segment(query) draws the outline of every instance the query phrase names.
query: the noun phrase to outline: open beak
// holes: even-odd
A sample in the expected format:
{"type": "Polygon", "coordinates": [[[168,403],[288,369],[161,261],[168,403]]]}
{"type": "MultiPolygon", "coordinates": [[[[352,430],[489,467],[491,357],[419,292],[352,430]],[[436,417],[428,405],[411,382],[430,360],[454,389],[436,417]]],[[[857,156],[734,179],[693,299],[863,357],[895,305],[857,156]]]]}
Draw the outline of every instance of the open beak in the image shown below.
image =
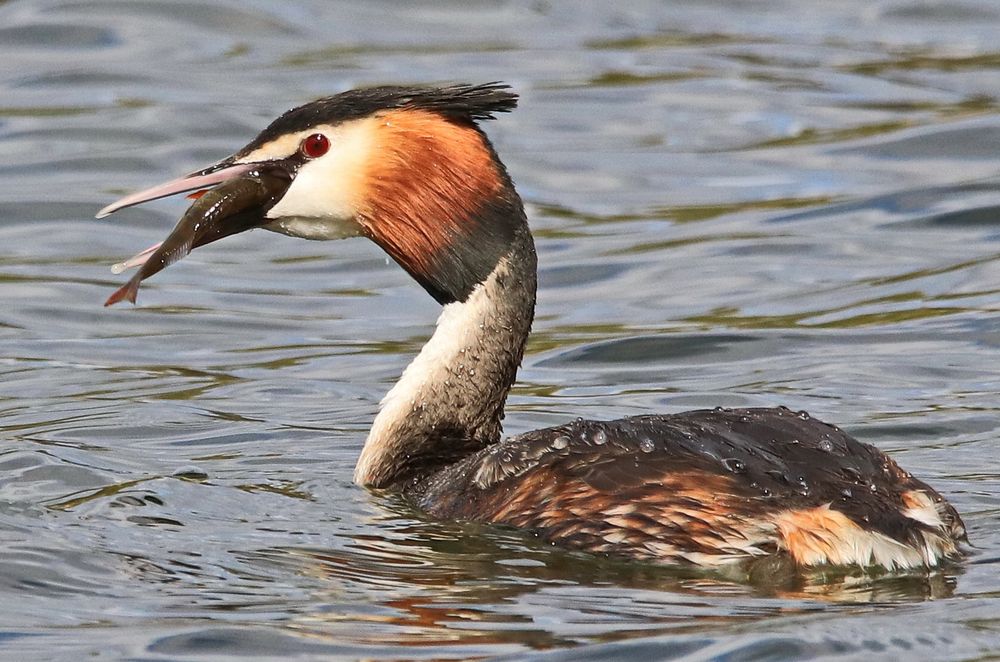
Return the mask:
{"type": "Polygon", "coordinates": [[[141,267],[131,280],[111,295],[104,305],[109,306],[126,299],[135,304],[138,289],[141,282],[188,254],[192,249],[231,235],[267,224],[266,213],[284,194],[291,182],[292,174],[278,162],[247,164],[232,164],[227,160],[205,169],[122,198],[99,211],[97,217],[102,218],[120,209],[179,193],[213,188],[199,195],[164,241],[145,250],[130,259],[115,265],[112,270],[117,274],[131,267],[141,267]]]}

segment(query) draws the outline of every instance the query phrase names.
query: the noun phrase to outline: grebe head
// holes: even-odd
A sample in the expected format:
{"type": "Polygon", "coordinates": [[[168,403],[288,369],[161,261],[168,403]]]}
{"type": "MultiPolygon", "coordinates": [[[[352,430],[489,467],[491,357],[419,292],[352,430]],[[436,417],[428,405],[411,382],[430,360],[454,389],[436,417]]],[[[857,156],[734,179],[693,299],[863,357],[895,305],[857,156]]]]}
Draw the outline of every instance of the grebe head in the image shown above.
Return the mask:
{"type": "Polygon", "coordinates": [[[522,205],[501,162],[476,122],[515,108],[518,96],[499,83],[429,88],[391,86],[354,90],[308,103],[284,113],[238,152],[205,169],[118,200],[99,212],[98,218],[129,206],[186,191],[200,191],[217,185],[208,200],[196,202],[164,243],[143,252],[122,266],[144,265],[135,278],[107,301],[109,305],[127,297],[133,301],[140,281],[185,255],[191,249],[255,226],[308,239],[331,239],[363,234],[376,242],[441,304],[465,300],[476,285],[484,281],[507,250],[517,227],[525,221],[522,205]]]}

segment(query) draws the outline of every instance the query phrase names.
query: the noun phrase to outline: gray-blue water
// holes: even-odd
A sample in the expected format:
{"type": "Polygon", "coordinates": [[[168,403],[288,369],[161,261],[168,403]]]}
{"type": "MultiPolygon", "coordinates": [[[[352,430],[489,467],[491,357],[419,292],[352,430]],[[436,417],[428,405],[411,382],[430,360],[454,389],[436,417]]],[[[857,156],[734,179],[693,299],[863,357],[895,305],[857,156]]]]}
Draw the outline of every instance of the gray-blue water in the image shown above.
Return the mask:
{"type": "Polygon", "coordinates": [[[980,659],[1000,650],[1000,49],[1000,6],[993,0],[585,2],[119,2],[39,0],[0,2],[0,656],[6,659],[451,658],[534,655],[547,659],[980,659]],[[512,530],[426,520],[392,497],[353,486],[352,467],[379,400],[432,330],[438,307],[364,239],[310,244],[257,230],[201,249],[143,286],[139,307],[100,305],[122,281],[108,266],[164,237],[186,206],[182,198],[159,201],[97,222],[92,215],[118,196],[211,163],[241,146],[278,113],[313,98],[365,84],[507,80],[522,94],[521,108],[487,127],[527,203],[540,254],[540,297],[535,332],[507,414],[508,433],[584,416],[596,418],[719,405],[786,405],[838,423],[934,485],[964,513],[975,548],[967,562],[927,576],[868,578],[849,572],[743,579],[677,571],[565,553],[512,530]]]}

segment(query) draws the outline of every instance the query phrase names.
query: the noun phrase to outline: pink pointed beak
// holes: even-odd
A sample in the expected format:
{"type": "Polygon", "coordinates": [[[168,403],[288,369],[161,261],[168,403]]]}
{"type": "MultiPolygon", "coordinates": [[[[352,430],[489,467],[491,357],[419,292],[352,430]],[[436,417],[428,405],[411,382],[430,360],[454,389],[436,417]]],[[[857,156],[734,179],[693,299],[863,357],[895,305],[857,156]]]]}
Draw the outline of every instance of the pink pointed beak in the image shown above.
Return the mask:
{"type": "Polygon", "coordinates": [[[223,165],[219,164],[171,181],[150,188],[124,197],[105,207],[96,214],[96,218],[103,218],[118,210],[153,200],[193,190],[211,187],[226,180],[243,175],[260,166],[260,164],[245,164],[223,165]]]}

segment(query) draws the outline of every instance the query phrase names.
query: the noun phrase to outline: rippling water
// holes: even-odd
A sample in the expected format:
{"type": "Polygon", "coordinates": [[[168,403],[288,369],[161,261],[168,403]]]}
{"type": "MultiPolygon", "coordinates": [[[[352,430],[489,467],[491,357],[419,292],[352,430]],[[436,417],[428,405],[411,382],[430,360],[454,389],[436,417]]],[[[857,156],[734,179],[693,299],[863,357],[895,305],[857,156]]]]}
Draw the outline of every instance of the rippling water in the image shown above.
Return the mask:
{"type": "Polygon", "coordinates": [[[794,2],[515,2],[365,3],[105,2],[0,2],[0,541],[0,654],[9,659],[188,659],[202,656],[452,658],[537,655],[553,659],[971,658],[1000,649],[1000,454],[997,449],[1000,337],[999,8],[993,0],[794,2]],[[120,195],[215,161],[243,144],[276,114],[306,100],[366,83],[509,80],[523,96],[521,109],[487,126],[528,205],[541,263],[538,319],[506,423],[512,433],[586,414],[596,418],[717,405],[787,405],[838,422],[936,486],[964,513],[975,548],[968,562],[928,576],[865,578],[849,572],[797,574],[771,569],[736,578],[616,562],[551,549],[514,530],[425,520],[397,499],[352,486],[352,467],[379,399],[431,331],[437,306],[363,240],[313,244],[255,231],[200,250],[144,286],[140,306],[103,309],[102,300],[123,281],[108,266],[163,237],[186,205],[182,199],[160,201],[97,222],[93,212],[120,195]]]}

